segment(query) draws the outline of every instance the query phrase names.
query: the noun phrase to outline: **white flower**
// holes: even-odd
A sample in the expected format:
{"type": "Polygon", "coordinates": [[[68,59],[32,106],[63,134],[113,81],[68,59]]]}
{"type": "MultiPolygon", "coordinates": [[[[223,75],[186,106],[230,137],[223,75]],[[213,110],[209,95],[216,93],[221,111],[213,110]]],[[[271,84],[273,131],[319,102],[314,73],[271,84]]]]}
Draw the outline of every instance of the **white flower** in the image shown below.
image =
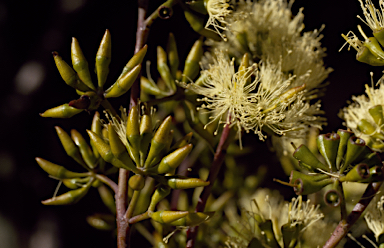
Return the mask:
{"type": "Polygon", "coordinates": [[[354,96],[352,98],[353,102],[347,107],[342,110],[342,114],[345,121],[344,125],[349,128],[358,136],[365,140],[368,145],[369,146],[376,151],[384,151],[384,144],[383,140],[384,134],[383,128],[384,123],[381,123],[380,120],[375,120],[370,113],[370,109],[376,106],[384,106],[384,86],[380,79],[379,81],[379,87],[375,89],[372,85],[372,88],[365,84],[366,91],[366,95],[354,96]],[[362,130],[358,125],[362,125],[362,121],[366,122],[362,127],[369,125],[374,129],[373,133],[368,130],[362,130]]]}
{"type": "Polygon", "coordinates": [[[362,0],[359,0],[362,9],[366,20],[365,22],[359,15],[358,18],[359,18],[373,30],[371,31],[377,32],[381,31],[384,27],[384,18],[383,20],[384,12],[384,1],[382,0],[379,1],[380,10],[376,9],[371,0],[365,0],[365,5],[362,0]]]}
{"type": "Polygon", "coordinates": [[[298,225],[302,226],[301,227],[301,232],[313,224],[317,221],[323,218],[325,216],[318,210],[320,205],[316,205],[310,204],[310,199],[305,202],[302,201],[302,197],[301,194],[298,198],[294,198],[292,199],[290,204],[289,205],[289,220],[291,227],[298,225]]]}
{"type": "Polygon", "coordinates": [[[209,18],[206,24],[205,28],[216,32],[217,33],[225,40],[226,40],[225,35],[222,34],[222,31],[227,29],[225,26],[229,24],[225,21],[225,17],[229,15],[232,11],[228,8],[230,8],[230,3],[229,5],[230,0],[208,0],[206,7],[209,17],[209,18]],[[209,28],[211,25],[214,29],[209,28]]]}
{"type": "Polygon", "coordinates": [[[373,232],[377,241],[380,235],[384,234],[384,196],[381,196],[380,200],[376,203],[376,208],[372,211],[367,212],[367,213],[364,217],[370,230],[373,232]]]}

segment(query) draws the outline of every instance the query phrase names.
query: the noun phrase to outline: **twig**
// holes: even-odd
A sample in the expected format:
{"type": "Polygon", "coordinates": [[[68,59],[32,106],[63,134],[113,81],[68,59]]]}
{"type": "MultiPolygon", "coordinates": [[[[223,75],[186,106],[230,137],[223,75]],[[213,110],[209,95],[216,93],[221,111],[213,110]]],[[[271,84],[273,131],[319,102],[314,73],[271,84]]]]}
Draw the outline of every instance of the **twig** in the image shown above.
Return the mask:
{"type": "Polygon", "coordinates": [[[100,180],[102,182],[110,187],[114,192],[116,195],[118,192],[118,185],[112,180],[106,176],[104,175],[96,174],[96,178],[100,180]]]}
{"type": "Polygon", "coordinates": [[[382,184],[382,182],[375,183],[371,183],[368,185],[366,190],[362,196],[360,200],[355,206],[352,211],[345,220],[341,220],[329,239],[322,248],[331,248],[336,247],[339,242],[345,237],[353,225],[358,219],[367,207],[370,202],[377,192],[382,184]]]}
{"type": "MultiPolygon", "coordinates": [[[[227,125],[226,125],[221,135],[221,137],[215,153],[214,158],[207,181],[211,183],[204,188],[201,194],[194,212],[203,212],[208,198],[211,192],[211,190],[217,177],[220,170],[222,164],[223,164],[227,149],[232,139],[230,134],[232,129],[227,125]]],[[[198,225],[193,227],[190,227],[187,231],[187,241],[186,248],[193,248],[198,229],[198,225]]]]}
{"type": "Polygon", "coordinates": [[[128,221],[125,217],[126,208],[127,192],[127,186],[129,171],[125,169],[119,169],[118,190],[118,192],[115,197],[116,203],[116,210],[117,216],[116,214],[117,230],[117,244],[118,248],[124,248],[128,246],[129,248],[129,225],[128,221]]]}

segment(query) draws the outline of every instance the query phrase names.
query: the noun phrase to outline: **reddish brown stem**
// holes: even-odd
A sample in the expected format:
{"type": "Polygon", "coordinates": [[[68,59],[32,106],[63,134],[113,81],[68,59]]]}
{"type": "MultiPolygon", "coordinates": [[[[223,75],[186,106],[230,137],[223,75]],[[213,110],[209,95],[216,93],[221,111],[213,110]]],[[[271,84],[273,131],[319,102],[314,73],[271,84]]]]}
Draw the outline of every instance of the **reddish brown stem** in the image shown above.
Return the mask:
{"type": "Polygon", "coordinates": [[[329,239],[322,248],[331,248],[336,247],[339,242],[345,237],[353,225],[358,219],[367,207],[370,202],[377,192],[382,184],[382,182],[375,183],[370,183],[367,188],[360,200],[355,206],[352,211],[345,220],[341,220],[329,239]]]}
{"type": "MultiPolygon", "coordinates": [[[[212,188],[220,170],[222,164],[223,164],[227,149],[232,139],[230,137],[231,130],[229,126],[230,125],[226,125],[221,135],[220,140],[215,153],[213,162],[212,163],[207,181],[211,183],[204,188],[201,194],[194,212],[203,212],[208,198],[211,192],[212,188]]],[[[190,248],[194,247],[195,239],[197,234],[198,226],[193,226],[195,227],[190,227],[187,231],[187,243],[185,247],[190,248]]]]}
{"type": "Polygon", "coordinates": [[[129,226],[128,219],[125,217],[127,201],[127,186],[129,171],[125,169],[119,169],[118,190],[117,194],[115,195],[116,207],[116,211],[117,233],[117,244],[118,248],[123,248],[129,247],[129,226]]]}

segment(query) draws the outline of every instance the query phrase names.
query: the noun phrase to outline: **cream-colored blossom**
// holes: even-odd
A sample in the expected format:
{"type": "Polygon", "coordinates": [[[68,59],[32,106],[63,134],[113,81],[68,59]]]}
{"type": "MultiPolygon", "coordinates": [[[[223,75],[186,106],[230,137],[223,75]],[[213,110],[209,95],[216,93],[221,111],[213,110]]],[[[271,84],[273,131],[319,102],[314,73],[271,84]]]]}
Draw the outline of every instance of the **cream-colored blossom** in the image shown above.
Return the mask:
{"type": "MultiPolygon", "coordinates": [[[[376,202],[376,208],[368,212],[367,213],[364,217],[370,230],[373,232],[377,241],[380,235],[384,234],[384,196],[380,196],[382,197],[376,202]]],[[[374,203],[373,201],[371,204],[374,203]]]]}
{"type": "Polygon", "coordinates": [[[220,35],[224,40],[226,40],[225,35],[222,34],[222,31],[227,30],[226,25],[228,25],[228,23],[225,19],[225,17],[229,15],[232,11],[229,9],[231,5],[229,4],[230,0],[208,0],[206,6],[207,11],[209,16],[209,18],[206,24],[205,28],[214,31],[220,35]],[[209,27],[211,27],[212,25],[213,29],[209,27]]]}
{"type": "Polygon", "coordinates": [[[368,145],[373,149],[377,151],[384,151],[384,143],[382,138],[384,134],[383,128],[384,123],[376,123],[369,111],[372,108],[379,105],[382,106],[384,105],[384,84],[380,79],[378,83],[379,84],[378,88],[373,87],[373,81],[371,87],[365,85],[366,91],[365,89],[366,95],[354,96],[352,98],[352,103],[347,107],[342,110],[342,116],[345,121],[344,125],[349,128],[359,137],[365,140],[368,145]],[[367,131],[360,130],[359,126],[364,119],[370,125],[375,129],[371,134],[367,131]]]}
{"type": "Polygon", "coordinates": [[[301,232],[316,222],[324,217],[324,215],[318,210],[320,205],[316,205],[310,204],[310,199],[305,202],[302,201],[302,197],[301,194],[298,198],[294,198],[292,199],[290,204],[289,205],[289,222],[292,228],[293,227],[300,224],[301,228],[301,232]]]}
{"type": "Polygon", "coordinates": [[[374,5],[371,0],[365,0],[365,5],[362,0],[359,0],[362,9],[365,17],[365,22],[359,15],[358,18],[359,18],[372,29],[373,32],[377,32],[382,30],[384,27],[384,18],[383,20],[384,12],[384,1],[382,0],[379,1],[380,10],[376,9],[374,5]]]}

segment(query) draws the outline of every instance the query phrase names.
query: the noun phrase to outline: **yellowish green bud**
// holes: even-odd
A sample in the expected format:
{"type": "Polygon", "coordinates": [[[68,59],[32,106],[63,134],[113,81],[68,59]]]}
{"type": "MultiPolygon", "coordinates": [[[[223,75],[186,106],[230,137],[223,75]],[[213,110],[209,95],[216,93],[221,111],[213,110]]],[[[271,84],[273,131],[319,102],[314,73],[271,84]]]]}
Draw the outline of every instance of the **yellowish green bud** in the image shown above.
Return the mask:
{"type": "Polygon", "coordinates": [[[105,98],[109,98],[118,97],[124,94],[130,89],[138,75],[139,75],[141,70],[141,66],[140,64],[136,66],[135,66],[132,70],[128,72],[123,76],[116,81],[110,88],[106,90],[105,95],[104,93],[105,98]]]}
{"type": "Polygon", "coordinates": [[[151,200],[150,204],[148,208],[148,212],[150,213],[154,211],[157,204],[168,195],[169,195],[171,190],[168,186],[162,185],[161,185],[157,187],[151,198],[151,200]]]}
{"type": "Polygon", "coordinates": [[[162,210],[164,211],[160,211],[154,212],[151,216],[151,218],[157,222],[161,223],[162,224],[170,224],[175,221],[188,215],[189,214],[188,211],[170,211],[162,210]]]}
{"type": "Polygon", "coordinates": [[[140,64],[141,64],[146,54],[147,50],[147,45],[143,46],[129,61],[123,69],[123,70],[118,79],[118,80],[124,76],[135,67],[140,64]]]}
{"type": "Polygon", "coordinates": [[[169,37],[167,47],[168,60],[169,62],[171,73],[174,79],[175,77],[176,79],[176,74],[178,69],[179,63],[179,58],[178,54],[177,47],[174,35],[171,33],[170,32],[169,37]]]}
{"type": "Polygon", "coordinates": [[[129,145],[128,149],[132,158],[138,166],[140,163],[140,152],[139,154],[140,148],[141,137],[140,132],[140,123],[139,106],[137,105],[132,107],[130,111],[128,116],[126,130],[126,134],[128,141],[129,145]]]}
{"type": "Polygon", "coordinates": [[[373,37],[369,37],[364,43],[364,46],[368,48],[372,54],[378,58],[384,58],[384,52],[381,47],[377,40],[373,37]]]}
{"type": "Polygon", "coordinates": [[[140,126],[140,133],[141,137],[140,148],[140,166],[144,165],[145,158],[147,157],[148,148],[152,138],[152,122],[151,118],[149,114],[145,114],[141,117],[140,126]]]}
{"type": "Polygon", "coordinates": [[[356,55],[356,60],[360,62],[368,64],[374,66],[384,66],[384,60],[379,58],[372,54],[368,48],[366,47],[362,47],[358,52],[356,55]]]}
{"type": "Polygon", "coordinates": [[[103,186],[98,187],[98,191],[101,199],[103,202],[114,215],[116,212],[116,206],[114,197],[112,193],[106,186],[102,185],[103,186]]]}
{"type": "Polygon", "coordinates": [[[192,144],[189,144],[185,146],[178,149],[166,156],[162,159],[159,165],[156,169],[158,174],[162,174],[170,172],[177,168],[190,152],[191,151],[193,146],[192,144]]]}
{"type": "Polygon", "coordinates": [[[59,138],[68,156],[72,157],[75,161],[84,166],[86,166],[86,165],[80,153],[79,149],[75,144],[69,135],[61,128],[57,126],[55,126],[56,131],[59,138]]]}
{"type": "Polygon", "coordinates": [[[185,16],[187,21],[188,21],[193,30],[201,35],[214,40],[219,41],[222,39],[214,32],[210,30],[205,29],[205,15],[198,14],[198,13],[187,10],[185,10],[184,13],[185,16]]]}
{"type": "Polygon", "coordinates": [[[171,187],[173,189],[186,189],[200,187],[207,186],[211,183],[209,181],[205,181],[198,178],[184,178],[186,179],[178,178],[171,178],[167,180],[167,185],[171,187]]]}
{"type": "Polygon", "coordinates": [[[83,177],[89,175],[86,173],[79,173],[70,171],[66,169],[62,166],[55,164],[44,159],[37,157],[35,159],[41,168],[50,175],[55,178],[61,179],[68,178],[72,178],[83,177]]]}
{"type": "Polygon", "coordinates": [[[191,132],[187,134],[182,138],[175,143],[170,149],[170,150],[174,150],[185,146],[189,144],[193,135],[193,132],[191,132]]]}
{"type": "Polygon", "coordinates": [[[116,228],[115,227],[112,223],[114,222],[113,216],[107,220],[106,216],[95,215],[93,216],[88,216],[86,219],[89,225],[99,230],[106,231],[111,231],[116,228]]]}
{"type": "Polygon", "coordinates": [[[109,30],[107,29],[103,37],[97,53],[96,56],[96,70],[98,81],[98,85],[101,89],[105,83],[109,72],[109,65],[111,61],[111,36],[109,30]]]}
{"type": "Polygon", "coordinates": [[[159,71],[161,77],[164,81],[167,86],[171,91],[171,92],[175,92],[176,90],[176,85],[173,77],[169,68],[167,64],[167,55],[163,48],[159,46],[157,48],[157,65],[158,73],[159,71]]]}
{"type": "Polygon", "coordinates": [[[71,129],[71,136],[76,145],[78,146],[83,159],[89,168],[95,168],[97,163],[96,161],[97,161],[93,153],[93,152],[81,134],[77,131],[73,129],[72,131],[71,129]]]}
{"type": "Polygon", "coordinates": [[[79,109],[71,107],[67,104],[64,104],[47,110],[44,113],[40,113],[40,116],[44,117],[61,118],[70,118],[75,115],[83,111],[83,109],[79,109]]]}
{"type": "Polygon", "coordinates": [[[155,83],[146,78],[142,76],[140,80],[140,86],[142,91],[148,94],[156,96],[166,96],[167,94],[161,90],[160,89],[155,83]]]}
{"type": "Polygon", "coordinates": [[[174,221],[168,224],[175,226],[195,226],[200,224],[212,217],[214,214],[214,212],[199,212],[195,213],[189,213],[184,217],[174,221]]]}
{"type": "Polygon", "coordinates": [[[86,195],[91,185],[91,183],[88,183],[87,185],[78,189],[72,190],[68,192],[58,196],[42,201],[42,204],[47,205],[65,205],[74,204],[76,203],[82,198],[86,195]]]}
{"type": "Polygon", "coordinates": [[[195,78],[198,74],[200,70],[200,66],[199,63],[202,57],[203,53],[203,41],[202,39],[198,39],[194,44],[191,49],[186,59],[184,68],[182,81],[185,82],[189,82],[190,80],[194,80],[195,78]]]}
{"type": "Polygon", "coordinates": [[[141,175],[134,175],[130,177],[129,181],[129,185],[133,190],[138,191],[142,190],[144,188],[145,184],[145,178],[141,175]]]}
{"type": "Polygon", "coordinates": [[[72,64],[74,69],[77,73],[78,76],[83,83],[90,88],[90,89],[95,90],[95,88],[92,82],[89,69],[88,67],[88,63],[80,47],[79,43],[76,38],[73,37],[72,40],[71,48],[71,52],[72,64]]]}

